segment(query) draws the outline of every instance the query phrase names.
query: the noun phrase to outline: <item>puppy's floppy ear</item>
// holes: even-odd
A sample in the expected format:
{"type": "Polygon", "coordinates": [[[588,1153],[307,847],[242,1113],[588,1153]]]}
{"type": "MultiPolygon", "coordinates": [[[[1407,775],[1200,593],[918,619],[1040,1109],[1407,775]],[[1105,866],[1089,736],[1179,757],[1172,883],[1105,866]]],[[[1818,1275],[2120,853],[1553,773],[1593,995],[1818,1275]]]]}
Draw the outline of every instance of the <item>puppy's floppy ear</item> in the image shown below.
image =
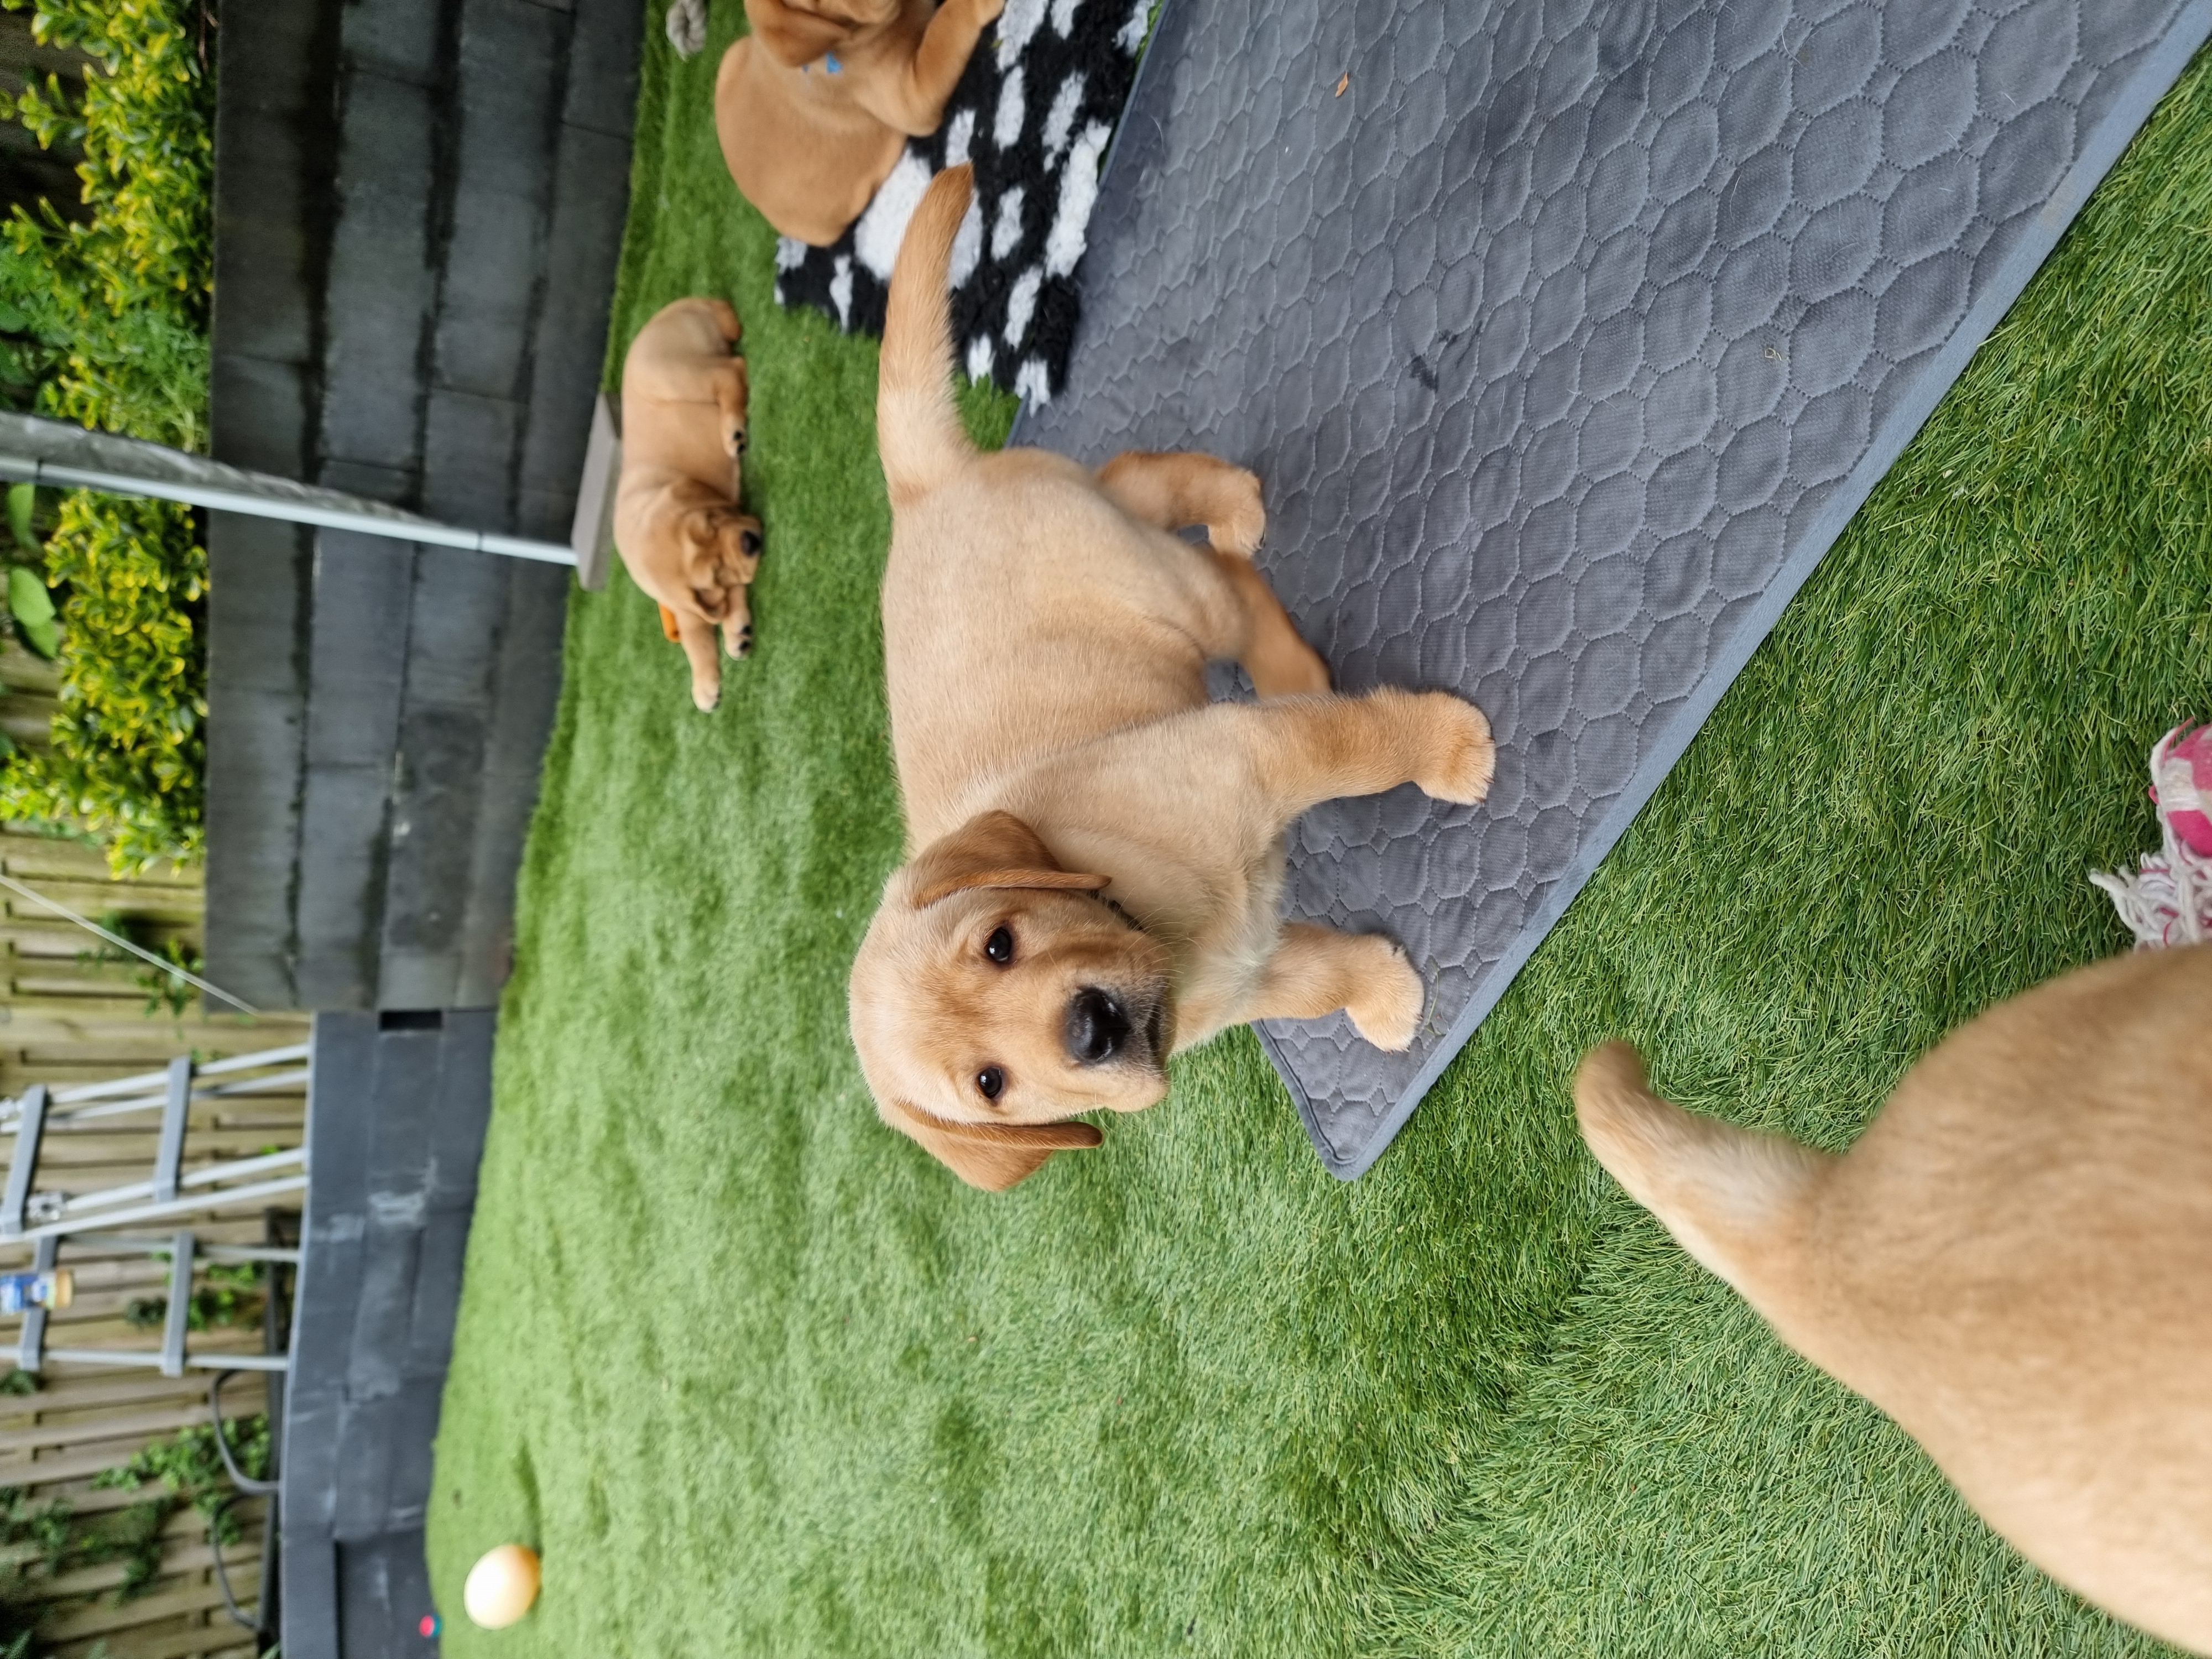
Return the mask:
{"type": "Polygon", "coordinates": [[[789,68],[813,63],[834,48],[851,33],[850,24],[783,4],[781,0],[746,0],[745,9],[750,34],[775,60],[789,68]]]}
{"type": "Polygon", "coordinates": [[[1079,1121],[1030,1125],[968,1124],[940,1119],[896,1100],[884,1106],[884,1120],[915,1139],[970,1185],[987,1191],[1005,1191],[1041,1168],[1055,1152],[1091,1148],[1102,1144],[1103,1135],[1094,1126],[1079,1121]]]}
{"type": "Polygon", "coordinates": [[[979,814],[960,828],[925,848],[910,865],[913,908],[922,908],[955,893],[977,888],[1041,889],[1097,891],[1109,884],[1108,877],[1069,872],[1060,866],[1033,830],[1011,813],[995,810],[979,814]]]}
{"type": "Polygon", "coordinates": [[[703,558],[719,550],[720,539],[719,519],[712,505],[693,505],[683,510],[677,520],[677,529],[687,554],[693,558],[703,558]]]}

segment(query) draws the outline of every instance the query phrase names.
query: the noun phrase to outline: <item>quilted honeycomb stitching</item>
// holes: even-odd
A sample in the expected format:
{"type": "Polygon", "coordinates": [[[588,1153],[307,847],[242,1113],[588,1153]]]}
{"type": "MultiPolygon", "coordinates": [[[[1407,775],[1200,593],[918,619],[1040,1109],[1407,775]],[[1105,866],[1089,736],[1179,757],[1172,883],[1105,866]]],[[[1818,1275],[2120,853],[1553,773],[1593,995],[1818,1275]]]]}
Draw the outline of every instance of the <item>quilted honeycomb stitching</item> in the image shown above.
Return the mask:
{"type": "Polygon", "coordinates": [[[1492,797],[1474,810],[1434,805],[1412,790],[1321,807],[1292,830],[1290,913],[1402,940],[1433,988],[1423,1036],[1404,1056],[1368,1048],[1342,1019],[1269,1024],[1262,1036],[1331,1169],[1357,1174],[1395,1131],[1469,1010],[1485,1010],[1663,769],[1765,626],[1783,572],[1802,575],[1837,530],[1838,492],[1883,441],[1892,455],[1962,361],[1954,342],[1978,300],[2008,302],[2039,214],[2046,243],[2079,201],[2075,167],[2108,117],[2130,131],[2208,27],[2206,7],[2175,0],[1512,0],[1484,7],[1419,0],[1174,0],[1163,20],[1093,220],[1083,324],[1064,396],[1025,415],[1017,437],[1095,461],[1121,447],[1198,447],[1249,464],[1266,480],[1272,525],[1261,561],[1281,598],[1348,690],[1388,683],[1457,688],[1486,709],[1500,740],[1492,797]]]}

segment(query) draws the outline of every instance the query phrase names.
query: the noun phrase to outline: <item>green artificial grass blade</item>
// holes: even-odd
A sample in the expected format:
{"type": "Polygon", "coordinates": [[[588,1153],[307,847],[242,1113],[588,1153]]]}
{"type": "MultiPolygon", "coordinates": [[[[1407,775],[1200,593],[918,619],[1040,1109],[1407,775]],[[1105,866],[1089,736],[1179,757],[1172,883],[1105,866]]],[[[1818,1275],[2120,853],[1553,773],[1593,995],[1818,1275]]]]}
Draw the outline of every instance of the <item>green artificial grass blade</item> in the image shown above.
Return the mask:
{"type": "MultiPolygon", "coordinates": [[[[872,442],[875,346],[773,303],[774,239],[722,171],[709,111],[734,6],[689,63],[650,32],[612,358],[659,305],[692,292],[729,295],[743,315],[753,397],[746,490],[765,527],[754,656],[726,665],[720,709],[693,711],[682,659],[625,575],[571,602],[562,702],[522,875],[518,945],[428,1523],[431,1571],[453,1655],[1759,1654],[2148,1654],[2159,1650],[2054,1587],[1994,1538],[1894,1427],[1791,1355],[1609,1185],[1575,1135],[1566,1079],[1592,1042],[1629,1036],[1683,1104],[1844,1146],[1919,1052],[1991,1002],[2127,941],[2086,876],[2154,844],[2143,758],[2160,732],[2212,709],[2212,92],[2202,63],[2184,79],[1730,691],[1681,763],[1374,1172],[1347,1187],[1326,1176],[1250,1035],[1237,1031],[1176,1062],[1174,1097],[1002,1197],[975,1194],[876,1119],[843,1030],[847,966],[902,839],[884,714],[877,591],[890,525],[872,442]],[[467,1567],[511,1538],[543,1549],[543,1597],[517,1627],[483,1633],[458,1617],[467,1567]]],[[[963,402],[978,436],[1002,440],[1011,405],[976,387],[963,402]]]]}

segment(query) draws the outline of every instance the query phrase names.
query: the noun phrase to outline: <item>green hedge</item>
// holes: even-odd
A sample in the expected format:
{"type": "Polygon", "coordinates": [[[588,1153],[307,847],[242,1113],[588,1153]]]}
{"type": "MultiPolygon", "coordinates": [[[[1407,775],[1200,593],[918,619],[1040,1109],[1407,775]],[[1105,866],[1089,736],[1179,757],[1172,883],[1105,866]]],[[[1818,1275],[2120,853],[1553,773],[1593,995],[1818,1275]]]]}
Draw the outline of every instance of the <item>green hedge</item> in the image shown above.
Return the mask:
{"type": "MultiPolygon", "coordinates": [[[[199,450],[206,442],[214,95],[211,40],[191,0],[0,0],[12,9],[32,9],[38,40],[87,52],[98,62],[77,101],[54,82],[23,93],[15,114],[45,143],[71,138],[82,148],[86,222],[18,212],[0,233],[0,387],[43,411],[104,429],[199,450]]],[[[165,857],[192,859],[203,849],[207,559],[186,508],[80,492],[64,499],[43,546],[45,575],[61,592],[60,698],[49,750],[15,752],[0,769],[0,816],[58,822],[99,836],[119,873],[165,857]]]]}

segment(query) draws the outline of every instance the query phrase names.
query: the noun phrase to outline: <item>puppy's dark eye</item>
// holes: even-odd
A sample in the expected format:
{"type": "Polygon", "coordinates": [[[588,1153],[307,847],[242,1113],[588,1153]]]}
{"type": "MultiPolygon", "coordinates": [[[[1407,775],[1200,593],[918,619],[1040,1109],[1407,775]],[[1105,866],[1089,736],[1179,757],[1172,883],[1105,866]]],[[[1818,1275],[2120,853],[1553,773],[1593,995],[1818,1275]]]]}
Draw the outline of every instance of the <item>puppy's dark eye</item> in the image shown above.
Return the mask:
{"type": "Polygon", "coordinates": [[[987,1100],[996,1100],[1003,1091],[1005,1081],[1002,1071],[997,1066],[988,1066],[980,1072],[975,1079],[977,1087],[987,1100]]]}
{"type": "Polygon", "coordinates": [[[987,957],[994,963],[1002,966],[1011,963],[1014,952],[1014,942],[1010,929],[1001,925],[990,934],[984,947],[987,957]]]}

